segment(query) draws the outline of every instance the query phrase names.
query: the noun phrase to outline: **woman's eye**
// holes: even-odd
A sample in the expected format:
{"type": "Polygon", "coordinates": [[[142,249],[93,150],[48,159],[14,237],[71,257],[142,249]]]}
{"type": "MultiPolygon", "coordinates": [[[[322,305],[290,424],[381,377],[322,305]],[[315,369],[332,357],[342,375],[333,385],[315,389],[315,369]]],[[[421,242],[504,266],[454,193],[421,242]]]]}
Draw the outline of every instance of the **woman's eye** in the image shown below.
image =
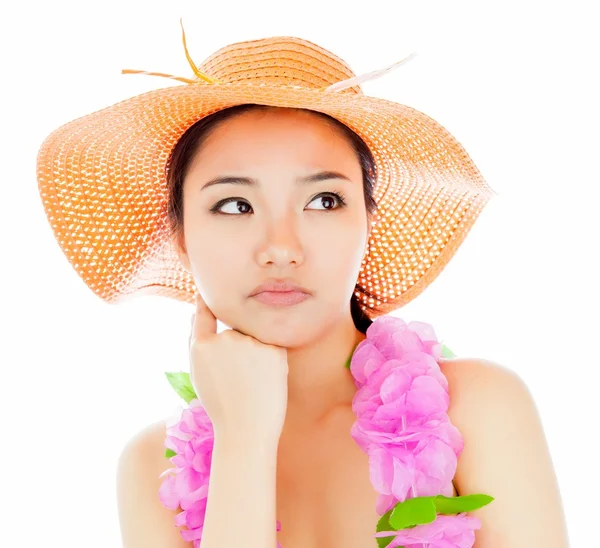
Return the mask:
{"type": "MultiPolygon", "coordinates": [[[[222,201],[213,206],[210,211],[213,213],[217,213],[236,216],[240,214],[247,214],[251,208],[250,204],[241,198],[229,198],[222,201]],[[226,205],[230,210],[225,210],[226,205]]],[[[322,210],[332,210],[341,208],[346,205],[344,198],[341,194],[333,192],[319,194],[308,203],[312,203],[321,199],[322,210]],[[338,207],[335,207],[335,203],[336,199],[338,203],[338,207]]]]}
{"type": "Polygon", "coordinates": [[[319,200],[321,200],[321,204],[328,204],[323,208],[326,210],[338,209],[345,205],[345,201],[343,196],[337,193],[324,193],[317,196],[309,203],[319,200]],[[338,205],[336,209],[335,202],[337,199],[338,205]]]}
{"type": "Polygon", "coordinates": [[[248,212],[247,210],[250,206],[247,202],[241,199],[237,198],[230,198],[215,205],[211,210],[211,212],[216,213],[220,213],[228,215],[236,215],[239,213],[243,214],[248,212]],[[229,206],[229,211],[224,211],[225,206],[229,206]],[[240,203],[242,205],[240,208],[240,203]]]}

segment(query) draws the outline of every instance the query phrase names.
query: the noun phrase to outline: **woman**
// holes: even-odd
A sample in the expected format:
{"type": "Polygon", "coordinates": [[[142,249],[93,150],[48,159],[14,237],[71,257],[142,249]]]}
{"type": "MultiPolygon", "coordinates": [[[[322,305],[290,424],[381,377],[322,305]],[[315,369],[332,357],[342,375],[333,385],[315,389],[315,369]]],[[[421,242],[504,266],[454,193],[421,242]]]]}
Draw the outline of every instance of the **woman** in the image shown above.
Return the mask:
{"type": "MultiPolygon", "coordinates": [[[[84,269],[67,244],[62,247],[89,286],[110,303],[135,293],[155,292],[197,304],[190,342],[191,407],[178,425],[167,431],[163,422],[149,426],[126,445],[119,462],[117,503],[125,548],[196,546],[218,548],[239,543],[255,548],[280,544],[285,548],[340,545],[361,548],[375,544],[376,525],[386,516],[384,546],[564,547],[567,543],[556,480],[535,406],[524,383],[507,369],[483,359],[442,359],[436,339],[424,323],[407,330],[402,322],[383,317],[419,294],[448,261],[492,193],[464,151],[438,124],[420,113],[408,112],[403,123],[391,103],[362,96],[354,76],[339,58],[308,41],[282,37],[227,46],[196,68],[198,96],[187,86],[154,91],[71,124],[44,144],[39,161],[40,186],[48,212],[52,211],[50,181],[57,186],[57,171],[74,161],[82,178],[97,161],[96,189],[108,179],[116,190],[103,194],[102,213],[116,213],[115,200],[135,216],[124,223],[131,236],[120,241],[136,253],[107,244],[84,269]],[[436,510],[434,518],[393,528],[391,510],[438,494],[458,500],[464,495],[485,493],[494,497],[470,512],[436,510]],[[405,434],[407,417],[414,436],[429,434],[427,444],[410,443],[410,435],[394,445],[384,436],[405,434]],[[398,414],[378,423],[370,412],[383,411],[385,397],[392,398],[398,414]],[[376,435],[356,423],[358,411],[379,428],[376,435]],[[323,85],[342,81],[336,97],[321,92],[323,85]],[[412,131],[413,140],[401,141],[388,131],[412,131]],[[104,255],[112,253],[112,278],[105,275],[104,255]],[[121,138],[120,147],[108,138],[98,145],[102,131],[121,138]],[[216,335],[216,318],[232,329],[216,335]],[[173,450],[173,462],[165,458],[164,445],[173,450]],[[63,145],[77,143],[65,154],[63,145]],[[352,356],[351,369],[342,366],[352,356]]],[[[65,226],[52,225],[64,243],[65,226]]],[[[115,228],[123,226],[112,216],[107,224],[115,228]]]]}

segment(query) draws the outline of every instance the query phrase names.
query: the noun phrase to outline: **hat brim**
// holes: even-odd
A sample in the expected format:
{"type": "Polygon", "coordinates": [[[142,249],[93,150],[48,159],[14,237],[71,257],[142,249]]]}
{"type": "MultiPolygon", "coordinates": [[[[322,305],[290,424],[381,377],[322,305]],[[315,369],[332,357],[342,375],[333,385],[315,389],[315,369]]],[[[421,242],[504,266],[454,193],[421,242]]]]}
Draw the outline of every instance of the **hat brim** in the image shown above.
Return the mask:
{"type": "Polygon", "coordinates": [[[377,180],[374,195],[379,211],[371,234],[369,254],[365,257],[357,285],[357,295],[371,318],[392,311],[412,300],[436,278],[459,247],[493,193],[463,146],[438,122],[412,107],[359,93],[325,92],[298,86],[255,85],[245,82],[238,83],[179,85],[146,92],[67,123],[50,134],[42,144],[37,157],[37,178],[44,209],[62,251],[86,284],[105,301],[114,304],[137,295],[158,294],[193,304],[196,290],[193,278],[181,265],[171,241],[166,220],[167,194],[165,170],[172,148],[191,125],[208,114],[233,106],[247,103],[314,110],[332,116],[357,133],[368,144],[377,165],[377,180]]]}

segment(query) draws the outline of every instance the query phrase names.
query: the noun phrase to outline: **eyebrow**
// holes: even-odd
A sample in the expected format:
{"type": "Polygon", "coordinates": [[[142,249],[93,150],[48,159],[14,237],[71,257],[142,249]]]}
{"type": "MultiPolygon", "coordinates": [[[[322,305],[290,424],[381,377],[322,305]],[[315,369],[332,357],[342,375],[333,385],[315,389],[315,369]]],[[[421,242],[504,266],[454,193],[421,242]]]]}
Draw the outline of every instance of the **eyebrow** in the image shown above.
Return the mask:
{"type": "MultiPolygon", "coordinates": [[[[211,186],[219,184],[232,184],[253,186],[254,185],[259,186],[258,180],[249,177],[227,176],[218,176],[205,183],[200,190],[203,190],[211,186]]],[[[295,181],[298,184],[306,184],[318,182],[331,179],[341,179],[352,182],[349,178],[339,172],[331,171],[324,171],[305,176],[297,177],[295,181]]]]}

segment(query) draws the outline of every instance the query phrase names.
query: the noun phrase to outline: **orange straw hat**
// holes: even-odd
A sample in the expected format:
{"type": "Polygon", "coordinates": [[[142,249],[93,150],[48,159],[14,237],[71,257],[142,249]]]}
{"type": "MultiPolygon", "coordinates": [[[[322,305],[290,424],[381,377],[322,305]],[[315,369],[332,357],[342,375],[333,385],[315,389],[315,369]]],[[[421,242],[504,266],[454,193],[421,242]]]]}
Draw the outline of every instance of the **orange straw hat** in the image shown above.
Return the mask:
{"type": "Polygon", "coordinates": [[[435,279],[456,252],[482,210],[495,192],[490,188],[461,144],[441,125],[423,113],[405,105],[364,95],[359,84],[377,77],[407,61],[411,56],[383,69],[357,77],[342,59],[312,42],[295,37],[281,36],[230,44],[210,55],[198,68],[190,58],[183,33],[184,50],[195,76],[189,79],[158,73],[128,70],[122,72],[162,76],[186,83],[147,92],[71,121],[52,132],[42,143],[37,159],[37,180],[44,208],[58,242],[70,263],[88,286],[106,302],[117,303],[136,295],[161,295],[194,304],[197,289],[191,275],[183,268],[175,251],[167,222],[167,173],[172,149],[186,130],[203,117],[220,110],[245,103],[307,109],[328,114],[346,125],[363,139],[372,152],[376,166],[374,197],[379,207],[354,292],[370,319],[395,310],[415,298],[435,279]]]}

